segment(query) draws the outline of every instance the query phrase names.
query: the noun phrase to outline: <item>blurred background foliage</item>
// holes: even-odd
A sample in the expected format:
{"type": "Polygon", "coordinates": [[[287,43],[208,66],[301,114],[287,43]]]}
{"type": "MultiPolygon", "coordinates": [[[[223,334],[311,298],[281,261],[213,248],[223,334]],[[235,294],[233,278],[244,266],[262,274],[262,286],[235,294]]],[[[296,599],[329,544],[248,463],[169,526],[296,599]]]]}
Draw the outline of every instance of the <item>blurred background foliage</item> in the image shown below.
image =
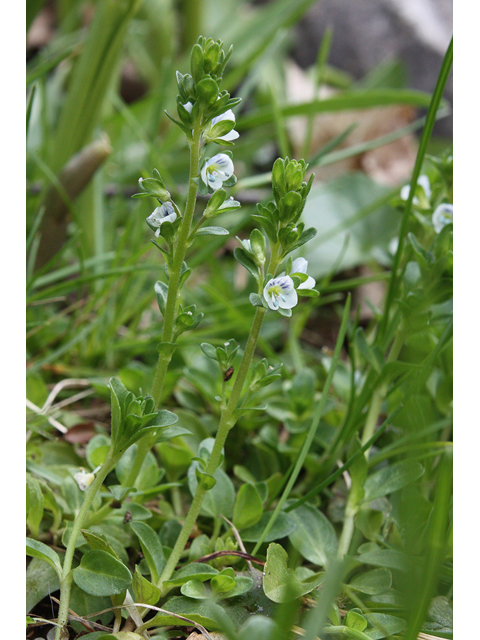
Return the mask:
{"type": "MultiPolygon", "coordinates": [[[[401,227],[402,208],[395,198],[412,173],[418,146],[415,134],[422,126],[431,95],[409,88],[401,61],[389,59],[358,81],[328,63],[333,31],[326,30],[313,67],[302,70],[291,60],[292,30],[315,0],[273,0],[264,4],[235,0],[60,0],[27,2],[27,326],[28,470],[42,482],[58,488],[72,466],[85,466],[85,448],[93,437],[106,432],[110,418],[105,380],[116,374],[135,394],[150,389],[161,326],[152,284],[165,275],[145,221],[152,207],[142,199],[131,199],[139,179],[157,167],[176,201],[181,204],[187,190],[188,154],[183,135],[163,113],[175,113],[175,71],[187,72],[190,47],[201,33],[234,47],[224,86],[243,101],[236,110],[238,138],[233,152],[238,185],[230,192],[242,205],[241,211],[224,215],[221,224],[231,232],[231,238],[201,237],[187,256],[188,267],[195,268],[184,293],[186,304],[196,304],[206,317],[196,332],[184,334],[172,361],[164,391],[164,405],[175,411],[194,435],[157,447],[167,482],[182,480],[201,441],[215,431],[221,381],[212,363],[199,350],[200,341],[217,345],[232,337],[243,345],[255,311],[247,299],[252,289],[248,274],[233,260],[234,237],[249,232],[255,204],[269,197],[271,167],[277,156],[304,157],[317,176],[304,213],[305,223],[319,229],[305,256],[322,295],[303,302],[289,324],[276,314],[267,314],[258,349],[273,364],[283,363],[283,379],[258,395],[269,407],[239,420],[238,436],[227,444],[228,473],[236,482],[251,477],[268,484],[268,504],[272,503],[301,446],[331,362],[346,292],[353,292],[352,321],[326,407],[294,497],[305,495],[336,468],[325,452],[346,461],[374,396],[381,416],[400,408],[368,460],[368,472],[405,459],[422,462],[422,476],[403,474],[390,503],[381,489],[356,520],[357,567],[386,567],[396,582],[379,595],[348,587],[344,594],[358,607],[387,614],[418,610],[406,601],[414,594],[423,618],[408,624],[419,631],[432,595],[438,605],[424,629],[450,637],[451,558],[438,550],[450,533],[448,471],[439,461],[451,438],[451,377],[450,292],[438,251],[432,261],[420,256],[423,281],[413,279],[410,291],[394,292],[407,309],[400,363],[385,360],[396,327],[376,350],[371,346],[381,318],[393,260],[392,245],[401,227]],[[379,551],[400,548],[430,562],[427,602],[422,602],[420,579],[411,590],[397,564],[379,551]],[[423,305],[405,301],[413,290],[423,305]],[[55,384],[56,408],[48,396],[55,384]],[[74,386],[88,389],[71,395],[74,386]]],[[[322,510],[337,529],[343,520],[349,487],[342,476],[322,491],[322,510]]],[[[60,525],[62,510],[42,483],[45,505],[40,521],[29,521],[30,532],[49,542],[60,525]]],[[[424,165],[431,182],[450,197],[451,181],[440,161],[424,165]]],[[[448,155],[449,141],[435,139],[428,149],[438,158],[448,155]]],[[[426,239],[420,211],[410,227],[419,239],[426,239]]],[[[436,117],[449,112],[443,103],[436,117]]]]}

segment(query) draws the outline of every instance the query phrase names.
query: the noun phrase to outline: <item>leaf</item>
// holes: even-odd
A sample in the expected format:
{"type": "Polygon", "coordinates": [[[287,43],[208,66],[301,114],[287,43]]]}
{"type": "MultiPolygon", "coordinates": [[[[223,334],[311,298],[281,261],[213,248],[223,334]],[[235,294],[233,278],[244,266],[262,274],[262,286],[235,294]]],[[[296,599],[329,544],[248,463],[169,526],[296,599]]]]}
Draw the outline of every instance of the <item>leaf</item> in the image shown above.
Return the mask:
{"type": "Polygon", "coordinates": [[[211,578],[210,585],[214,593],[221,594],[231,591],[236,585],[235,578],[231,575],[225,572],[225,570],[211,578]]]}
{"type": "Polygon", "coordinates": [[[101,550],[92,550],[85,553],[81,559],[80,565],[73,570],[73,578],[76,584],[88,594],[96,596],[107,596],[121,593],[129,587],[132,581],[132,577],[130,572],[124,564],[105,551],[101,550]]]}
{"type": "Polygon", "coordinates": [[[345,623],[348,628],[360,631],[360,632],[364,631],[368,624],[366,618],[361,614],[360,610],[351,609],[347,614],[345,618],[345,623]]]}
{"type": "Polygon", "coordinates": [[[225,235],[229,235],[230,232],[226,229],[218,226],[210,226],[208,227],[203,227],[198,230],[195,235],[197,236],[208,235],[215,235],[220,236],[225,235]]]}
{"type": "Polygon", "coordinates": [[[46,562],[39,558],[35,557],[30,561],[26,571],[26,612],[31,611],[35,605],[39,602],[46,596],[58,590],[60,583],[60,577],[57,571],[51,564],[46,562]]]}
{"type": "MultiPolygon", "coordinates": [[[[290,535],[294,530],[296,526],[296,522],[290,515],[283,512],[280,512],[270,530],[265,538],[264,542],[270,542],[290,535]]],[[[243,530],[241,535],[243,540],[247,542],[257,542],[260,538],[270,519],[272,511],[264,513],[256,524],[243,530]]]]}
{"type": "Polygon", "coordinates": [[[379,595],[384,593],[390,589],[392,585],[392,573],[386,568],[379,568],[355,576],[349,583],[349,587],[355,590],[371,595],[379,595]]]}
{"type": "Polygon", "coordinates": [[[163,317],[165,314],[166,303],[168,294],[168,285],[161,281],[157,281],[154,286],[154,290],[156,295],[158,306],[163,317]]]}
{"type": "Polygon", "coordinates": [[[380,640],[401,633],[405,626],[405,621],[402,619],[391,615],[379,613],[366,613],[365,616],[369,624],[365,631],[365,632],[371,640],[380,640]]]}
{"type": "MultiPolygon", "coordinates": [[[[222,515],[228,518],[232,517],[235,499],[235,490],[232,482],[226,473],[220,467],[215,473],[213,477],[216,481],[215,485],[210,489],[206,495],[202,506],[201,513],[213,517],[218,517],[222,515]]],[[[188,479],[189,487],[192,497],[195,493],[198,482],[196,474],[198,462],[193,462],[188,471],[188,479]]]]}
{"type": "Polygon", "coordinates": [[[234,256],[236,260],[256,278],[258,277],[259,273],[258,268],[253,261],[242,248],[236,247],[234,250],[234,256]]]}
{"type": "Polygon", "coordinates": [[[130,527],[136,535],[139,541],[152,578],[152,582],[157,583],[166,563],[161,543],[155,531],[146,523],[141,521],[130,522],[130,527]]]}
{"type": "Polygon", "coordinates": [[[244,594],[249,592],[252,588],[254,584],[252,578],[245,576],[236,576],[235,579],[236,583],[235,587],[227,592],[221,594],[221,598],[224,599],[240,596],[244,594]]]}
{"type": "Polygon", "coordinates": [[[210,597],[209,593],[204,583],[197,580],[190,580],[182,585],[180,589],[181,594],[187,597],[193,598],[199,600],[206,599],[210,597]]]}
{"type": "Polygon", "coordinates": [[[46,562],[55,569],[59,578],[61,579],[62,569],[58,554],[52,549],[43,543],[34,539],[26,538],[26,554],[31,557],[40,559],[46,562]]]}
{"type": "Polygon", "coordinates": [[[209,565],[202,563],[193,563],[183,567],[174,573],[171,579],[164,583],[170,587],[174,587],[179,586],[191,580],[205,581],[210,579],[219,573],[219,571],[209,565]]]}
{"type": "MultiPolygon", "coordinates": [[[[197,600],[181,596],[176,596],[169,599],[162,607],[165,610],[188,618],[188,619],[201,624],[211,630],[229,630],[233,627],[228,616],[223,608],[209,600],[197,600]]],[[[191,622],[186,621],[164,613],[160,613],[139,628],[140,631],[145,628],[171,625],[178,626],[191,626],[191,622]]]]}
{"type": "Polygon", "coordinates": [[[289,515],[293,518],[297,525],[294,531],[289,535],[289,539],[292,544],[302,555],[306,559],[319,566],[327,566],[330,559],[335,558],[337,553],[337,538],[333,526],[326,516],[312,505],[308,504],[304,504],[289,512],[289,515]]]}
{"type": "Polygon", "coordinates": [[[361,554],[356,558],[360,563],[373,565],[406,571],[408,570],[407,557],[406,555],[398,551],[391,549],[384,549],[376,548],[361,554]]]}
{"type": "Polygon", "coordinates": [[[337,260],[341,259],[337,267],[337,273],[371,261],[373,256],[383,262],[388,255],[388,243],[398,233],[400,218],[393,208],[388,204],[393,194],[392,190],[373,181],[364,174],[349,173],[324,185],[313,188],[307,200],[302,217],[306,225],[318,226],[318,211],[322,211],[322,224],[321,229],[305,253],[309,266],[309,272],[313,277],[318,278],[329,273],[337,260]],[[346,235],[350,237],[345,249],[346,235]]]}
{"type": "Polygon", "coordinates": [[[243,484],[238,491],[233,512],[233,523],[237,529],[244,529],[257,523],[261,517],[263,512],[263,504],[257,489],[253,484],[243,484]]]}
{"type": "Polygon", "coordinates": [[[140,573],[138,565],[136,565],[132,583],[132,585],[136,601],[147,604],[154,605],[161,599],[161,591],[140,573]]]}
{"type": "Polygon", "coordinates": [[[424,472],[424,468],[418,461],[412,460],[403,460],[381,469],[367,478],[364,485],[365,493],[364,501],[371,501],[392,493],[415,481],[422,476],[424,472]]]}
{"type": "Polygon", "coordinates": [[[281,545],[272,542],[267,549],[267,560],[264,568],[263,587],[264,591],[268,598],[277,603],[288,602],[296,599],[310,592],[318,586],[324,581],[324,574],[315,574],[306,580],[300,581],[295,574],[293,570],[287,567],[287,563],[288,555],[281,545]]]}
{"type": "Polygon", "coordinates": [[[26,479],[27,483],[26,490],[27,488],[27,525],[34,536],[37,537],[39,533],[39,527],[43,517],[44,509],[44,500],[40,484],[36,478],[27,473],[26,479]]]}
{"type": "Polygon", "coordinates": [[[104,463],[111,445],[111,438],[104,434],[98,434],[92,437],[86,446],[86,458],[91,468],[94,469],[98,466],[104,463]]]}
{"type": "Polygon", "coordinates": [[[86,530],[80,530],[83,536],[92,550],[101,550],[109,553],[116,558],[118,557],[112,546],[102,537],[93,533],[93,532],[86,530]]]}

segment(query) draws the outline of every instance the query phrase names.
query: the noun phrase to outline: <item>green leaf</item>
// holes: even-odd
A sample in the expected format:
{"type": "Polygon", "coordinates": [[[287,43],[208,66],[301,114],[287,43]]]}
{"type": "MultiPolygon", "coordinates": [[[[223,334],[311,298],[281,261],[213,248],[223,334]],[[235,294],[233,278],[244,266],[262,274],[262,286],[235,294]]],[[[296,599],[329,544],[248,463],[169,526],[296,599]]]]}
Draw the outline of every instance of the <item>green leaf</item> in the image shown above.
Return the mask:
{"type": "MultiPolygon", "coordinates": [[[[215,485],[206,495],[202,506],[201,513],[213,517],[218,517],[222,515],[228,518],[232,516],[235,498],[235,490],[232,482],[226,473],[220,467],[215,473],[213,477],[216,481],[215,485]]],[[[197,464],[195,461],[190,467],[188,471],[188,481],[191,494],[194,496],[198,482],[196,474],[197,464]]]]}
{"type": "Polygon", "coordinates": [[[371,595],[381,595],[390,589],[392,585],[392,575],[389,569],[383,568],[379,568],[355,576],[349,583],[349,587],[355,590],[371,595]]]}
{"type": "Polygon", "coordinates": [[[136,601],[147,604],[154,605],[161,599],[161,591],[141,574],[138,565],[136,565],[132,583],[132,585],[136,601]]]}
{"type": "Polygon", "coordinates": [[[235,587],[227,592],[221,594],[221,598],[225,599],[239,596],[249,592],[252,588],[254,583],[252,579],[246,576],[236,576],[235,579],[236,582],[235,587]]]}
{"type": "Polygon", "coordinates": [[[166,303],[168,294],[168,285],[161,281],[157,281],[154,286],[154,290],[156,295],[158,306],[163,317],[165,314],[166,303]]]}
{"type": "Polygon", "coordinates": [[[371,640],[379,640],[396,635],[402,632],[405,627],[405,621],[402,619],[388,614],[376,613],[366,613],[365,616],[368,622],[368,626],[365,631],[371,640]]]}
{"type": "Polygon", "coordinates": [[[260,519],[263,512],[263,506],[262,501],[256,487],[252,484],[243,484],[238,491],[233,512],[233,523],[237,529],[242,529],[255,525],[260,519]]]}
{"type": "Polygon", "coordinates": [[[356,559],[361,563],[401,570],[408,571],[407,555],[393,549],[384,549],[376,548],[378,549],[373,549],[360,554],[356,559]]]}
{"type": "Polygon", "coordinates": [[[129,587],[132,581],[132,577],[130,572],[124,564],[105,551],[101,550],[92,550],[87,552],[83,555],[79,566],[73,570],[73,578],[76,584],[88,594],[96,596],[108,596],[121,593],[129,587]]]}
{"type": "Polygon", "coordinates": [[[58,590],[60,583],[60,577],[56,568],[50,563],[48,563],[39,557],[33,557],[28,565],[26,572],[26,613],[30,611],[45,597],[58,590]]]}
{"type": "Polygon", "coordinates": [[[302,555],[306,559],[319,566],[327,566],[330,559],[336,558],[337,550],[337,537],[333,526],[326,516],[312,505],[308,504],[304,504],[288,513],[296,523],[296,529],[289,535],[289,539],[292,544],[302,555]]]}
{"type": "Polygon", "coordinates": [[[208,343],[201,343],[200,347],[206,356],[214,360],[217,360],[217,352],[216,348],[212,345],[208,343]]]}
{"type": "Polygon", "coordinates": [[[27,525],[34,536],[37,537],[39,533],[39,527],[43,517],[44,509],[44,500],[40,484],[36,478],[27,473],[26,479],[27,483],[26,487],[27,493],[26,499],[27,507],[27,525]]]}
{"type": "Polygon", "coordinates": [[[371,501],[390,494],[419,479],[424,474],[424,468],[418,461],[412,460],[403,460],[381,469],[367,478],[364,485],[365,493],[364,501],[371,501]]]}
{"type": "Polygon", "coordinates": [[[359,326],[355,332],[354,338],[355,344],[361,354],[364,358],[372,367],[379,374],[381,370],[381,365],[377,360],[371,347],[368,345],[363,328],[359,326]]]}
{"type": "Polygon", "coordinates": [[[345,619],[345,623],[348,628],[357,630],[361,632],[365,630],[368,624],[366,618],[361,614],[360,610],[353,609],[347,612],[345,619]]]}
{"type": "Polygon", "coordinates": [[[324,580],[324,574],[315,574],[306,580],[300,581],[295,574],[293,570],[287,567],[287,563],[288,555],[281,545],[272,542],[267,549],[267,560],[264,568],[263,587],[264,591],[268,598],[277,603],[288,602],[296,599],[310,592],[320,585],[324,580]]]}
{"type": "Polygon", "coordinates": [[[139,541],[146,561],[148,565],[153,582],[157,583],[166,563],[161,543],[157,534],[147,523],[140,521],[135,522],[131,522],[130,526],[136,535],[139,541]]]}
{"type": "Polygon", "coordinates": [[[225,235],[229,235],[230,232],[226,229],[218,226],[210,226],[208,227],[203,227],[198,230],[195,235],[197,236],[208,235],[215,235],[220,236],[225,235]]]}
{"type": "MultiPolygon", "coordinates": [[[[283,512],[280,512],[265,538],[264,542],[270,542],[290,535],[294,530],[296,526],[296,522],[290,515],[283,512]]],[[[269,523],[272,512],[264,512],[259,521],[254,525],[242,530],[242,539],[247,542],[257,542],[260,538],[268,523],[269,523]]]]}
{"type": "Polygon", "coordinates": [[[258,268],[253,261],[242,248],[236,247],[234,250],[234,256],[236,260],[256,278],[258,277],[259,273],[258,268]]]}
{"type": "Polygon", "coordinates": [[[112,546],[102,537],[90,531],[86,530],[80,530],[83,536],[92,550],[101,550],[111,554],[113,556],[118,559],[118,557],[112,546]]]}
{"type": "Polygon", "coordinates": [[[170,587],[174,587],[179,586],[190,580],[197,580],[202,582],[210,579],[219,573],[219,571],[213,567],[204,563],[197,562],[187,565],[176,571],[170,580],[164,583],[170,587]]]}
{"type": "Polygon", "coordinates": [[[86,458],[91,468],[94,469],[98,466],[104,463],[111,445],[111,438],[105,434],[96,434],[88,443],[86,449],[86,458]]]}
{"type": "MultiPolygon", "coordinates": [[[[206,627],[210,630],[232,630],[232,624],[224,609],[210,600],[198,600],[181,596],[176,596],[171,598],[164,604],[162,608],[168,611],[185,617],[206,627]]],[[[178,626],[191,626],[191,622],[186,621],[164,613],[160,613],[144,624],[139,630],[140,631],[146,628],[171,625],[178,626]]]]}
{"type": "Polygon", "coordinates": [[[223,571],[222,572],[211,578],[210,584],[213,592],[219,594],[231,591],[236,585],[235,578],[228,574],[223,571]]]}
{"type": "Polygon", "coordinates": [[[52,549],[43,543],[34,539],[26,538],[26,554],[31,557],[40,559],[46,562],[55,569],[59,578],[61,579],[62,569],[58,554],[52,549]]]}
{"type": "Polygon", "coordinates": [[[210,597],[210,595],[204,583],[197,580],[191,580],[181,585],[180,591],[184,596],[200,600],[206,599],[210,597]]]}

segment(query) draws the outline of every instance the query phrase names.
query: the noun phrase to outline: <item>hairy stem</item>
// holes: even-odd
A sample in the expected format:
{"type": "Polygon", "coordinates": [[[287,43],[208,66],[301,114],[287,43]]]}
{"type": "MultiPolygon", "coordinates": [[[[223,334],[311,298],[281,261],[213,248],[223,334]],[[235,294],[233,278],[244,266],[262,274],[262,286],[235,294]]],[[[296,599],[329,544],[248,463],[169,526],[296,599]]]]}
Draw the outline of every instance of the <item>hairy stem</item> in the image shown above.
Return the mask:
{"type": "MultiPolygon", "coordinates": [[[[197,119],[190,148],[189,189],[184,214],[174,252],[171,268],[168,275],[168,291],[164,317],[162,336],[162,343],[172,344],[174,337],[174,327],[177,310],[180,285],[181,270],[189,244],[189,238],[195,207],[197,195],[197,185],[193,180],[199,173],[200,142],[202,130],[199,119],[197,119]]],[[[170,349],[160,353],[154,378],[152,390],[152,395],[158,408],[163,388],[166,373],[173,353],[170,349]]]]}
{"type": "Polygon", "coordinates": [[[67,546],[63,564],[61,581],[60,586],[61,593],[58,620],[59,625],[56,629],[55,640],[61,640],[65,637],[64,632],[68,617],[71,588],[73,579],[71,568],[76,544],[81,529],[95,497],[107,475],[115,465],[117,461],[110,450],[104,463],[87,492],[85,498],[77,516],[74,521],[70,537],[67,546]]]}
{"type": "MultiPolygon", "coordinates": [[[[221,415],[218,429],[213,447],[205,471],[212,476],[219,466],[223,447],[229,432],[236,422],[235,411],[253,358],[261,327],[266,311],[265,307],[257,307],[255,315],[240,366],[228,401],[221,415]]],[[[170,579],[181,556],[201,509],[207,490],[199,483],[189,510],[177,540],[157,585],[160,589],[164,582],[170,579]]]]}

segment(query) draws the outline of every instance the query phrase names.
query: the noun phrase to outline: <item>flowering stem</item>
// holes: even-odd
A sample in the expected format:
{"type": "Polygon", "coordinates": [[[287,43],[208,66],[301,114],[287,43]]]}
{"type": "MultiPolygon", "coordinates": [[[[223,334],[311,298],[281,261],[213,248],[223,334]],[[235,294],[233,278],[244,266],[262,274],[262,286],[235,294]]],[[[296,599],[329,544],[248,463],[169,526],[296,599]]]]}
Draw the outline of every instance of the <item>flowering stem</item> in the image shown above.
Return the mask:
{"type": "MultiPolygon", "coordinates": [[[[219,465],[223,448],[230,429],[235,425],[237,419],[234,414],[252,361],[262,324],[266,311],[265,307],[257,307],[255,315],[245,349],[229,399],[221,413],[219,425],[211,453],[205,469],[206,474],[214,475],[219,465]]],[[[195,494],[181,531],[157,585],[160,589],[164,582],[170,579],[181,556],[201,509],[207,490],[199,482],[195,494]]]]}
{"type": "MultiPolygon", "coordinates": [[[[162,343],[171,344],[174,340],[174,324],[176,315],[182,265],[188,248],[190,231],[195,208],[197,193],[197,186],[193,179],[199,174],[200,141],[202,130],[199,117],[193,131],[192,141],[190,147],[190,158],[189,189],[183,218],[176,244],[172,262],[169,270],[168,291],[165,309],[162,337],[162,343]]],[[[172,355],[173,351],[168,349],[160,352],[153,383],[152,395],[158,408],[163,388],[165,377],[172,355]]]]}
{"type": "Polygon", "coordinates": [[[118,460],[118,456],[114,457],[111,449],[105,461],[87,492],[77,516],[74,521],[72,529],[67,546],[63,563],[62,574],[60,585],[61,595],[58,616],[58,624],[55,635],[55,640],[62,640],[64,637],[64,629],[67,624],[70,598],[73,576],[71,569],[76,543],[82,527],[95,497],[106,477],[118,460]]]}

